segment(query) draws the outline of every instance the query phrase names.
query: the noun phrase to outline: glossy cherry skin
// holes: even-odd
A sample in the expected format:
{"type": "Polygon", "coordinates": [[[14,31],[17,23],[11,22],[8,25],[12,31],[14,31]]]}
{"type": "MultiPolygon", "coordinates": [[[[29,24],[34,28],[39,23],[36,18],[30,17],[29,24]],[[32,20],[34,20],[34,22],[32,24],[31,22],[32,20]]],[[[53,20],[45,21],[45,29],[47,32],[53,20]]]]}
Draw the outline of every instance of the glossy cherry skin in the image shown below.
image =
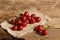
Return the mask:
{"type": "Polygon", "coordinates": [[[34,14],[31,15],[32,19],[33,18],[37,16],[34,14]]]}
{"type": "Polygon", "coordinates": [[[19,31],[23,30],[24,27],[21,25],[19,26],[18,26],[17,30],[19,30],[19,31]]]}
{"type": "Polygon", "coordinates": [[[9,22],[13,24],[15,23],[15,19],[13,19],[9,22]]]}
{"type": "Polygon", "coordinates": [[[42,29],[42,25],[38,25],[36,28],[37,31],[41,31],[42,29]]]}
{"type": "Polygon", "coordinates": [[[24,11],[24,16],[28,17],[29,15],[30,14],[26,11],[25,13],[24,11]]]}
{"type": "Polygon", "coordinates": [[[29,18],[29,23],[31,24],[35,23],[35,19],[31,18],[30,20],[29,18]]]}
{"type": "Polygon", "coordinates": [[[27,20],[28,18],[28,20],[31,19],[31,16],[28,16],[27,20]]]}
{"type": "Polygon", "coordinates": [[[16,19],[15,22],[16,25],[19,25],[21,22],[21,20],[16,19]]]}
{"type": "Polygon", "coordinates": [[[39,17],[35,17],[35,22],[40,22],[41,20],[41,18],[39,17]]]}
{"type": "Polygon", "coordinates": [[[42,30],[42,34],[43,36],[47,35],[47,30],[42,30]]]}
{"type": "Polygon", "coordinates": [[[28,26],[27,25],[27,22],[23,22],[21,25],[24,27],[28,26]]]}
{"type": "Polygon", "coordinates": [[[28,24],[29,22],[29,20],[24,21],[28,24]]]}
{"type": "Polygon", "coordinates": [[[17,26],[14,25],[12,28],[12,30],[17,30],[17,26]]]}
{"type": "Polygon", "coordinates": [[[27,17],[26,16],[22,16],[21,18],[23,22],[27,20],[27,17]]]}

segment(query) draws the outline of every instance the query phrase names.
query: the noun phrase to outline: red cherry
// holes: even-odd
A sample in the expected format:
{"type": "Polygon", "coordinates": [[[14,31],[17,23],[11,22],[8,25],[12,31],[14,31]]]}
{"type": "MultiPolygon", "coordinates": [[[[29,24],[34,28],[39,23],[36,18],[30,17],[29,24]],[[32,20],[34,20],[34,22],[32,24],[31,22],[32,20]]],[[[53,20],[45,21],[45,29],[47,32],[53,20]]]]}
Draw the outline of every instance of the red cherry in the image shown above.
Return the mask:
{"type": "Polygon", "coordinates": [[[28,26],[27,25],[27,22],[23,22],[21,25],[24,27],[28,26]]]}
{"type": "Polygon", "coordinates": [[[14,25],[12,28],[12,30],[17,30],[17,26],[14,25]]]}
{"type": "Polygon", "coordinates": [[[38,25],[36,29],[38,30],[36,31],[41,31],[42,29],[42,25],[38,25]]]}
{"type": "Polygon", "coordinates": [[[23,22],[27,20],[27,17],[26,16],[22,16],[22,20],[23,22]]]}
{"type": "Polygon", "coordinates": [[[29,23],[29,20],[24,21],[27,23],[29,23]]]}
{"type": "Polygon", "coordinates": [[[15,24],[18,25],[22,22],[21,21],[17,19],[16,18],[15,24]]]}
{"type": "Polygon", "coordinates": [[[47,30],[42,30],[42,34],[43,36],[47,35],[47,30]]]}
{"type": "Polygon", "coordinates": [[[9,22],[13,24],[15,23],[15,19],[13,19],[9,22]]]}
{"type": "Polygon", "coordinates": [[[35,19],[31,18],[30,20],[29,18],[29,23],[31,24],[35,23],[35,19]]]}
{"type": "Polygon", "coordinates": [[[21,25],[16,29],[20,31],[23,30],[23,26],[21,25]]]}
{"type": "Polygon", "coordinates": [[[31,16],[29,16],[28,19],[31,19],[31,16]]]}
{"type": "Polygon", "coordinates": [[[31,15],[32,19],[33,18],[37,16],[34,14],[31,15]]]}
{"type": "Polygon", "coordinates": [[[25,13],[24,11],[24,16],[28,17],[29,15],[30,14],[26,11],[25,13]]]}
{"type": "Polygon", "coordinates": [[[41,20],[41,18],[39,17],[35,17],[35,22],[40,22],[41,20]]]}

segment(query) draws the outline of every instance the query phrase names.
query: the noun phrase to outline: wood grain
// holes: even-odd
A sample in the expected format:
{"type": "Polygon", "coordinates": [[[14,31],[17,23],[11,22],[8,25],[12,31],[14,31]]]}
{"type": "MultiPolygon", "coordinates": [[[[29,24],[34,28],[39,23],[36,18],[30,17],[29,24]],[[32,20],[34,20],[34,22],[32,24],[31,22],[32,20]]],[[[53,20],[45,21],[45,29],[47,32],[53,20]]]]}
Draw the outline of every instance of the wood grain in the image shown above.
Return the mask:
{"type": "MultiPolygon", "coordinates": [[[[48,35],[46,36],[42,36],[37,34],[35,31],[31,33],[26,34],[23,38],[25,38],[25,40],[60,40],[60,29],[54,29],[56,28],[60,28],[60,0],[0,0],[0,23],[5,20],[9,18],[11,18],[15,16],[17,14],[24,8],[29,8],[29,6],[35,7],[36,8],[41,12],[44,14],[46,14],[50,17],[52,18],[52,23],[51,21],[52,27],[55,27],[52,29],[48,29],[48,35]]],[[[14,38],[3,29],[0,27],[0,40],[20,40],[22,39],[18,39],[14,38]]]]}

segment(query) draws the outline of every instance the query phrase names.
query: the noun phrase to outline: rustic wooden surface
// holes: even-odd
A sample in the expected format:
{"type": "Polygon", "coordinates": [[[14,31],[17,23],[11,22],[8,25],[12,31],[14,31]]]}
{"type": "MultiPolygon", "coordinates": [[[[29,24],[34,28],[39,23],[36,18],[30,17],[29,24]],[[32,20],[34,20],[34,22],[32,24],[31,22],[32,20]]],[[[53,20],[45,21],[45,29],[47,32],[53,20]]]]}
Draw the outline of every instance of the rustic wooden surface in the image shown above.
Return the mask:
{"type": "MultiPolygon", "coordinates": [[[[51,23],[53,28],[52,29],[48,29],[48,35],[47,36],[43,36],[39,35],[35,32],[30,33],[26,34],[23,38],[25,38],[25,40],[60,40],[60,29],[56,27],[60,27],[60,0],[0,0],[0,22],[1,22],[7,19],[15,16],[16,14],[17,13],[18,13],[22,10],[21,7],[26,8],[29,6],[31,6],[37,8],[39,10],[41,11],[39,12],[43,12],[41,13],[46,14],[52,18],[52,22],[51,23]],[[56,30],[56,28],[57,28],[57,29],[56,30]]],[[[4,30],[0,27],[0,40],[21,40],[19,39],[14,38],[10,35],[4,30]]]]}

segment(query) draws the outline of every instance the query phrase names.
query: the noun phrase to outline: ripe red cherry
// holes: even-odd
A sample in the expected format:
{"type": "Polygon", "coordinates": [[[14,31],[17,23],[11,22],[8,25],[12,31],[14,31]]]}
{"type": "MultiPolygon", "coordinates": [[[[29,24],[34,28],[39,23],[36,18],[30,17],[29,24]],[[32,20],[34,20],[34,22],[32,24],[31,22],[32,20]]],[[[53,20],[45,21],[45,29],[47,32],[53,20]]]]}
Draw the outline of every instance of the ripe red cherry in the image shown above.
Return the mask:
{"type": "Polygon", "coordinates": [[[28,19],[31,19],[31,16],[29,16],[28,19]]]}
{"type": "Polygon", "coordinates": [[[16,25],[19,25],[21,22],[21,20],[16,19],[15,22],[16,25]]]}
{"type": "Polygon", "coordinates": [[[23,30],[23,26],[21,25],[16,29],[20,31],[23,30]]]}
{"type": "Polygon", "coordinates": [[[29,20],[24,21],[27,23],[29,23],[29,20]]]}
{"type": "Polygon", "coordinates": [[[33,18],[37,16],[34,14],[31,15],[32,19],[33,18]]]}
{"type": "Polygon", "coordinates": [[[47,35],[47,30],[42,30],[42,34],[43,36],[47,35]]]}
{"type": "Polygon", "coordinates": [[[29,23],[31,24],[35,23],[35,19],[31,18],[30,20],[29,18],[29,23]]]}
{"type": "Polygon", "coordinates": [[[24,16],[28,17],[29,15],[30,14],[26,11],[25,13],[24,11],[24,16]]]}
{"type": "Polygon", "coordinates": [[[14,25],[12,28],[12,30],[17,30],[17,26],[14,25]]]}
{"type": "Polygon", "coordinates": [[[38,25],[36,28],[37,31],[41,31],[42,29],[42,25],[38,25]]]}
{"type": "Polygon", "coordinates": [[[35,22],[40,22],[41,20],[41,18],[39,17],[35,17],[35,22]]]}
{"type": "Polygon", "coordinates": [[[26,16],[22,16],[22,18],[21,18],[23,22],[27,20],[27,17],[26,16]]]}
{"type": "Polygon", "coordinates": [[[27,22],[23,22],[21,25],[24,27],[28,26],[27,25],[27,22]]]}
{"type": "Polygon", "coordinates": [[[15,23],[15,19],[13,19],[9,22],[13,24],[15,23]]]}

